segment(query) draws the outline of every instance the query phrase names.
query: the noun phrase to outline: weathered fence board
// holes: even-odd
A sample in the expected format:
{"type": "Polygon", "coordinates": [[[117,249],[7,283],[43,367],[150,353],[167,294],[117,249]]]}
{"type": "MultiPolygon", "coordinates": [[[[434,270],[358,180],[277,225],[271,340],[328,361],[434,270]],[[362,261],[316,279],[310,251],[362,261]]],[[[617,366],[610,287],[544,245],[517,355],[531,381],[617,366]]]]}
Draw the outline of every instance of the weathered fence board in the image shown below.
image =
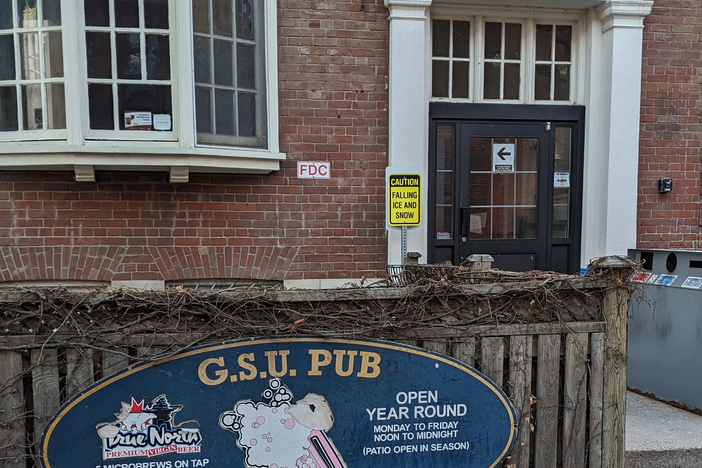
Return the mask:
{"type": "Polygon", "coordinates": [[[34,428],[34,436],[35,454],[39,453],[38,447],[43,429],[48,421],[60,405],[60,396],[58,362],[57,349],[36,349],[31,351],[33,408],[34,416],[33,422],[34,428]]]}
{"type": "Polygon", "coordinates": [[[504,338],[500,337],[486,337],[481,340],[481,369],[483,373],[500,387],[503,387],[504,353],[504,338]]]}
{"type": "Polygon", "coordinates": [[[537,376],[536,396],[537,400],[536,411],[536,417],[535,462],[534,466],[541,468],[555,468],[558,460],[558,429],[559,395],[561,335],[543,335],[538,337],[537,376]]]}
{"type": "Polygon", "coordinates": [[[590,362],[589,370],[590,378],[590,390],[589,401],[590,405],[589,418],[589,438],[590,440],[588,450],[589,468],[602,468],[602,446],[603,380],[604,342],[604,333],[594,333],[591,335],[590,362]]]}
{"type": "Polygon", "coordinates": [[[508,393],[517,413],[517,436],[511,457],[511,461],[515,468],[528,468],[530,460],[531,440],[531,406],[532,396],[531,392],[532,372],[532,336],[511,336],[510,341],[509,384],[508,393]]]}
{"type": "Polygon", "coordinates": [[[563,432],[562,467],[567,468],[582,468],[585,463],[586,426],[587,404],[587,382],[588,334],[566,334],[563,412],[563,432]]]}
{"type": "Polygon", "coordinates": [[[85,349],[80,349],[70,348],[66,350],[66,366],[67,370],[66,379],[66,384],[67,398],[70,398],[90,385],[94,382],[93,350],[89,348],[85,349]]]}
{"type": "Polygon", "coordinates": [[[0,356],[0,468],[25,468],[26,449],[24,407],[24,389],[22,377],[23,371],[22,354],[12,351],[1,351],[0,356]]]}

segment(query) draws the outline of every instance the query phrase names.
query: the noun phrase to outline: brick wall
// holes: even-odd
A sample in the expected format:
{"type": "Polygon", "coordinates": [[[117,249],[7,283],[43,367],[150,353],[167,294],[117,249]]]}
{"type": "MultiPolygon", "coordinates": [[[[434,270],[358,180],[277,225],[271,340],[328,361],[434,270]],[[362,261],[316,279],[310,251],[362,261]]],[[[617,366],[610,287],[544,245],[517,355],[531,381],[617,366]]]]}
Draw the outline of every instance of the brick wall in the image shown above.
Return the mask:
{"type": "Polygon", "coordinates": [[[700,210],[700,149],[702,145],[702,126],[699,119],[702,114],[702,95],[700,91],[702,80],[702,8],[701,1],[671,0],[656,0],[651,14],[645,21],[644,35],[639,183],[638,202],[638,248],[699,249],[702,214],[700,210]],[[672,177],[674,185],[673,192],[659,195],[656,181],[662,177],[672,177]]]}
{"type": "Polygon", "coordinates": [[[248,279],[313,279],[377,277],[384,274],[387,248],[384,218],[384,170],[387,164],[387,12],[381,1],[367,0],[362,12],[360,0],[279,0],[279,74],[281,150],[288,154],[280,172],[261,176],[247,176],[191,174],[188,185],[169,185],[165,173],[97,172],[97,183],[76,183],[69,172],[0,173],[0,281],[59,280],[248,279]],[[331,161],[330,180],[296,179],[296,161],[331,161]]]}

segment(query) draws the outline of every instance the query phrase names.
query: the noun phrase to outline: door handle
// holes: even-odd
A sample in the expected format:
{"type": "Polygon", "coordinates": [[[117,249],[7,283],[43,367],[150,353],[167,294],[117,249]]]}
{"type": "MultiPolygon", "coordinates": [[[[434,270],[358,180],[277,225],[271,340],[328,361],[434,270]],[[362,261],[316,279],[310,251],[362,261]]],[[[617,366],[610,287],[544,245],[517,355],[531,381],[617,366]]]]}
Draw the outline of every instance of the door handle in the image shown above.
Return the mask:
{"type": "Polygon", "coordinates": [[[469,207],[462,207],[460,208],[461,218],[461,235],[463,236],[467,236],[469,231],[469,219],[470,221],[469,207]]]}

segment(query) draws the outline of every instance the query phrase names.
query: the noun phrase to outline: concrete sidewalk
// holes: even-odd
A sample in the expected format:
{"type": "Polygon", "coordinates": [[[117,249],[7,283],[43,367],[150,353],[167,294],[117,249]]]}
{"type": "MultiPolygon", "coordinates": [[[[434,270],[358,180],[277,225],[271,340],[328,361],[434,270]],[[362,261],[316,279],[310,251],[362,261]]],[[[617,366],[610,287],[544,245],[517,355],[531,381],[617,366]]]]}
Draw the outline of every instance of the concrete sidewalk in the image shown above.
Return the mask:
{"type": "Polygon", "coordinates": [[[632,392],[628,392],[627,399],[625,468],[675,468],[702,467],[702,416],[682,410],[661,402],[632,392]]]}

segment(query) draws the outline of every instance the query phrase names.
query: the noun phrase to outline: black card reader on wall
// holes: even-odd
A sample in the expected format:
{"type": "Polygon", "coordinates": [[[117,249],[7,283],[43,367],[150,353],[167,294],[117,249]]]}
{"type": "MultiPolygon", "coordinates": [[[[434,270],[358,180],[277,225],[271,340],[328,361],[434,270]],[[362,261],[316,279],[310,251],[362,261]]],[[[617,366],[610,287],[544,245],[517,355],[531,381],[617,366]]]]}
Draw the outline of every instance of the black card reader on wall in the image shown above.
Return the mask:
{"type": "Polygon", "coordinates": [[[672,191],[673,184],[673,180],[670,178],[660,178],[658,181],[658,192],[661,193],[667,193],[672,191]]]}

